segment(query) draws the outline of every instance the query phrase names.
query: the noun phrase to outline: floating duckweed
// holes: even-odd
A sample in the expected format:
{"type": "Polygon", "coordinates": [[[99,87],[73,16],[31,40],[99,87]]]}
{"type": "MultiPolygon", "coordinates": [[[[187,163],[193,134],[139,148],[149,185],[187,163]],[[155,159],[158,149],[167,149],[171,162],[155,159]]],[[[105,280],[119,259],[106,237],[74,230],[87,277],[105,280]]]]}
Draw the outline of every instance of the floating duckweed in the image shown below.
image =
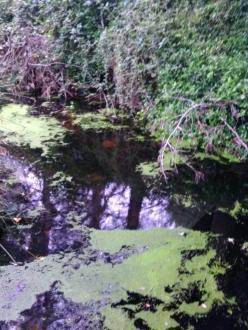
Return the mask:
{"type": "Polygon", "coordinates": [[[42,149],[42,155],[46,155],[50,152],[50,148],[59,144],[64,144],[63,140],[66,131],[59,123],[56,119],[45,116],[34,117],[29,112],[29,107],[27,106],[16,104],[8,104],[10,105],[3,106],[0,111],[0,133],[1,139],[4,143],[20,146],[27,146],[33,149],[42,149]]]}
{"type": "Polygon", "coordinates": [[[88,113],[76,115],[74,117],[74,123],[79,126],[80,126],[81,129],[86,130],[92,129],[93,130],[99,130],[99,131],[108,129],[111,130],[118,130],[123,128],[126,126],[115,124],[113,124],[105,115],[98,113],[94,113],[90,112],[88,113]]]}

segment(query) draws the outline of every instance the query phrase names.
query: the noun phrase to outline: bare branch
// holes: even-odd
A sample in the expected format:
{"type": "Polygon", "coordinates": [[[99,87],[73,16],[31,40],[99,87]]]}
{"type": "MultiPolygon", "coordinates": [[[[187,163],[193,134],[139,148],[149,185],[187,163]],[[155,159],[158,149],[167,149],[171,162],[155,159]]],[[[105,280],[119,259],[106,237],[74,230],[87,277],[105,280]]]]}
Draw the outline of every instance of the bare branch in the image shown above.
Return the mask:
{"type": "Polygon", "coordinates": [[[190,113],[195,110],[201,108],[201,109],[209,107],[208,106],[208,104],[202,103],[198,104],[195,104],[184,112],[181,116],[172,132],[171,132],[169,136],[166,140],[162,145],[162,148],[160,149],[159,156],[160,165],[162,173],[166,181],[168,181],[168,176],[167,178],[166,172],[164,166],[164,156],[165,152],[169,145],[171,146],[170,141],[171,139],[176,133],[180,128],[180,126],[190,113]]]}
{"type": "MultiPolygon", "coordinates": [[[[175,125],[168,138],[163,141],[158,157],[160,164],[161,171],[166,181],[168,181],[168,177],[165,170],[164,165],[164,155],[167,149],[175,154],[179,154],[179,150],[172,146],[170,142],[173,137],[179,132],[183,132],[183,123],[185,123],[190,113],[198,109],[203,110],[207,110],[214,107],[223,109],[231,111],[231,113],[235,118],[238,105],[234,102],[226,100],[216,100],[210,99],[209,102],[199,103],[195,103],[192,101],[183,97],[179,97],[173,98],[183,102],[194,104],[184,112],[175,123],[175,125]]],[[[228,124],[224,118],[219,118],[225,125],[218,125],[215,127],[208,127],[208,125],[202,121],[201,116],[202,112],[200,112],[200,116],[197,118],[197,123],[201,130],[209,137],[217,131],[226,127],[233,133],[237,140],[239,145],[242,146],[248,153],[248,144],[244,141],[233,127],[228,124]]],[[[195,172],[196,181],[203,179],[203,174],[195,170],[190,164],[185,164],[189,167],[195,172]]],[[[175,120],[179,117],[174,117],[175,120]]]]}
{"type": "Polygon", "coordinates": [[[234,134],[238,141],[241,146],[243,146],[243,147],[246,151],[247,153],[248,151],[248,146],[246,142],[245,144],[245,142],[239,135],[235,129],[234,131],[234,128],[229,125],[222,117],[221,119],[230,131],[234,134]]]}

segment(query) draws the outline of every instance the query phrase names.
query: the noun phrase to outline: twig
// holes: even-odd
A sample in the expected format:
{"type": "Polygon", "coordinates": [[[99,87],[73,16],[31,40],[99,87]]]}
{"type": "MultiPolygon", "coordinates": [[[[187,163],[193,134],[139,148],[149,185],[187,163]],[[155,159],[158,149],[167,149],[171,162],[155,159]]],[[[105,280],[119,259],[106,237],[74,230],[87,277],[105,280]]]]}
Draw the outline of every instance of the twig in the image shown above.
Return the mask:
{"type": "Polygon", "coordinates": [[[17,264],[17,263],[10,253],[8,252],[4,246],[0,243],[0,246],[2,249],[9,257],[13,262],[16,266],[17,264]]]}
{"type": "MultiPolygon", "coordinates": [[[[216,100],[210,99],[209,102],[201,103],[197,104],[190,100],[183,97],[176,97],[172,98],[184,102],[189,102],[193,105],[182,114],[176,124],[174,128],[167,139],[163,142],[159,154],[160,167],[166,182],[168,179],[164,166],[164,155],[167,148],[173,152],[178,154],[178,150],[172,146],[170,142],[171,138],[177,133],[175,132],[182,130],[181,125],[187,117],[189,113],[197,109],[202,109],[200,110],[208,109],[212,107],[217,107],[225,110],[227,106],[236,107],[238,106],[235,102],[229,101],[216,100]]],[[[234,128],[229,125],[225,119],[221,118],[220,119],[229,130],[234,134],[237,139],[239,144],[248,152],[248,145],[240,136],[234,128]]],[[[196,174],[197,182],[203,176],[200,172],[193,170],[196,174]]],[[[205,134],[211,133],[211,127],[209,130],[205,129],[205,134]]],[[[198,119],[198,125],[203,125],[198,119]]],[[[214,130],[218,127],[216,127],[212,130],[214,130]]],[[[230,110],[233,111],[233,108],[230,110]]]]}
{"type": "Polygon", "coordinates": [[[248,146],[235,130],[222,118],[221,119],[230,131],[235,135],[238,140],[240,144],[240,146],[241,144],[248,153],[248,146]]]}
{"type": "Polygon", "coordinates": [[[199,104],[195,104],[184,112],[178,121],[175,127],[168,137],[160,150],[159,157],[161,170],[163,175],[165,179],[165,181],[168,181],[168,178],[165,171],[164,164],[164,155],[165,151],[170,144],[171,147],[170,141],[173,136],[180,128],[180,126],[184,120],[188,115],[188,114],[194,110],[201,108],[207,108],[208,106],[209,105],[205,103],[201,103],[199,104]]]}

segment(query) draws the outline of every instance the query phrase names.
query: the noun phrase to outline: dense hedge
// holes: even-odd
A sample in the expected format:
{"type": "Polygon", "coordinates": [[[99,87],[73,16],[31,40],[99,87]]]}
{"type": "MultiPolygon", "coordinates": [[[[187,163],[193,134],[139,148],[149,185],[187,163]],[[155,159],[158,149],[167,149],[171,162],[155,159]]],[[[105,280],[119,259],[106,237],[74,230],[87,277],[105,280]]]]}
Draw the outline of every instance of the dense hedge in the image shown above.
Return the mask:
{"type": "Polygon", "coordinates": [[[142,106],[149,110],[148,116],[150,125],[154,125],[156,133],[166,139],[170,134],[173,127],[178,124],[178,119],[191,107],[195,107],[181,123],[179,129],[173,134],[173,140],[188,140],[195,143],[209,152],[214,152],[216,148],[226,148],[234,154],[247,156],[247,148],[240,148],[242,141],[248,140],[247,118],[248,96],[248,73],[247,69],[248,59],[248,3],[244,1],[213,0],[183,1],[160,1],[152,2],[144,0],[138,0],[123,3],[119,8],[120,13],[103,37],[105,41],[104,56],[107,65],[111,65],[114,72],[114,83],[116,87],[116,92],[121,104],[130,108],[142,106]]]}
{"type": "Polygon", "coordinates": [[[145,0],[129,0],[109,1],[89,0],[85,1],[69,0],[58,1],[28,0],[26,1],[12,1],[12,7],[4,8],[9,14],[4,18],[1,14],[0,21],[6,20],[4,26],[30,26],[47,38],[52,45],[52,53],[47,57],[66,63],[66,77],[78,83],[87,84],[101,90],[105,94],[105,98],[108,103],[146,116],[157,134],[166,140],[171,133],[172,128],[177,126],[179,117],[187,114],[173,135],[173,140],[190,140],[212,153],[217,148],[226,149],[241,157],[246,157],[247,151],[244,146],[248,138],[247,119],[248,95],[248,76],[247,72],[248,56],[248,4],[246,0],[159,0],[155,1],[145,0]]]}

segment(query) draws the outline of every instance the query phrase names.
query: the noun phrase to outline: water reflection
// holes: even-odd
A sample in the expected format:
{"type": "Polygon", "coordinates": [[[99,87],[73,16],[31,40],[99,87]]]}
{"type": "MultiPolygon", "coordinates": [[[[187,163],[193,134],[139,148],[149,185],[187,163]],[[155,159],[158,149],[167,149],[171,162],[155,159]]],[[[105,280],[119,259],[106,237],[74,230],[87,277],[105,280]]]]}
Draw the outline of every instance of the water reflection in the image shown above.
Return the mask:
{"type": "Polygon", "coordinates": [[[4,196],[8,203],[8,206],[20,215],[25,211],[37,210],[43,206],[43,195],[44,185],[43,178],[37,174],[28,163],[23,160],[7,155],[6,156],[0,156],[1,180],[2,192],[4,196]],[[18,203],[15,202],[18,198],[18,203]]]}
{"type": "MultiPolygon", "coordinates": [[[[147,188],[141,177],[136,171],[136,166],[142,162],[156,160],[158,149],[151,143],[142,143],[132,140],[122,132],[111,133],[79,132],[68,134],[62,144],[55,147],[48,156],[41,158],[38,150],[11,150],[12,156],[4,155],[0,156],[0,182],[2,206],[2,211],[7,210],[12,220],[12,226],[7,225],[7,230],[1,237],[1,244],[19,260],[27,260],[34,255],[46,255],[50,253],[83,249],[88,244],[88,240],[85,226],[103,230],[124,229],[149,229],[157,227],[173,228],[177,226],[181,226],[203,230],[211,230],[214,223],[218,223],[218,228],[213,231],[221,233],[226,232],[227,221],[218,221],[214,212],[214,217],[210,214],[206,220],[205,215],[216,208],[216,200],[218,205],[225,207],[237,198],[241,193],[240,187],[244,186],[242,176],[229,174],[225,169],[226,176],[216,175],[206,184],[195,186],[186,178],[184,182],[181,177],[171,186],[166,187],[167,193],[156,192],[147,188]],[[21,219],[18,226],[12,218],[21,219]],[[171,197],[180,196],[179,202],[171,197]],[[201,219],[199,226],[194,224],[201,219]],[[221,222],[224,228],[219,228],[221,222]],[[226,183],[223,191],[223,182],[226,183]]],[[[9,257],[0,255],[0,263],[9,261],[9,257]]],[[[230,227],[228,235],[233,236],[234,229],[230,227]]]]}
{"type": "Polygon", "coordinates": [[[17,226],[10,228],[1,239],[2,244],[19,260],[32,259],[32,255],[45,255],[58,252],[79,249],[87,244],[87,238],[84,230],[85,226],[103,230],[122,229],[150,229],[156,227],[168,227],[173,228],[175,224],[168,207],[169,203],[167,196],[149,191],[135,170],[137,164],[157,155],[156,150],[149,150],[141,144],[133,143],[125,140],[121,135],[114,137],[115,143],[113,148],[106,148],[105,140],[111,141],[110,136],[93,135],[87,134],[82,138],[72,136],[68,147],[58,148],[52,153],[57,157],[45,161],[41,159],[39,166],[31,166],[31,161],[27,161],[28,157],[23,158],[19,156],[2,156],[0,162],[5,178],[6,192],[1,196],[7,200],[8,210],[12,209],[13,216],[21,219],[17,226]],[[6,185],[11,180],[11,189],[6,185]],[[71,183],[66,182],[69,175],[71,183]],[[63,174],[60,179],[59,173],[63,174]]]}
{"type": "Polygon", "coordinates": [[[173,227],[174,225],[170,212],[167,210],[168,204],[168,200],[163,196],[156,195],[151,193],[146,193],[137,186],[132,187],[122,184],[118,184],[114,182],[109,182],[105,186],[97,185],[92,188],[79,187],[74,200],[70,202],[64,191],[51,192],[51,200],[58,213],[61,220],[64,214],[68,213],[72,210],[74,210],[78,219],[85,225],[99,229],[149,229],[155,227],[173,227]]]}

